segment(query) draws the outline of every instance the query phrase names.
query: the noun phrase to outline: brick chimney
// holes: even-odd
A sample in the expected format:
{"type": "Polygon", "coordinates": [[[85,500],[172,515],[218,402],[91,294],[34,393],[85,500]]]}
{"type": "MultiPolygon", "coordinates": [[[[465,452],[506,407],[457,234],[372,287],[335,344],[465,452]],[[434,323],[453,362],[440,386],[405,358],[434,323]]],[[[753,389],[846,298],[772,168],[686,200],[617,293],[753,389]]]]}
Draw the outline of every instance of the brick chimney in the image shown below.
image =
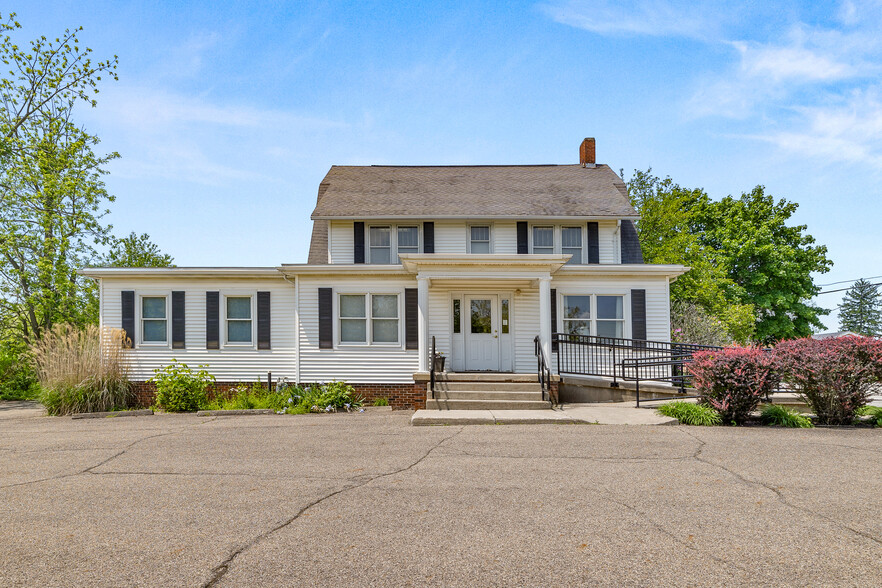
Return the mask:
{"type": "Polygon", "coordinates": [[[580,164],[586,167],[594,167],[596,162],[595,155],[595,139],[593,138],[585,138],[580,147],[580,164]]]}

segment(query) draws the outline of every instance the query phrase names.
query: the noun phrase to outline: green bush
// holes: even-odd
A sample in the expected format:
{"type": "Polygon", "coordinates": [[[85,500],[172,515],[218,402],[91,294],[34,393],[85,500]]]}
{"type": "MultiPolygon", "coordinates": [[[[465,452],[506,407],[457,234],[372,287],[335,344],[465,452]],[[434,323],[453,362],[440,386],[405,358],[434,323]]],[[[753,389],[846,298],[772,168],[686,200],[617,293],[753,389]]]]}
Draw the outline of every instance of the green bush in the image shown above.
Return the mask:
{"type": "Polygon", "coordinates": [[[90,412],[103,412],[127,407],[131,398],[131,390],[127,375],[126,363],[123,357],[123,332],[119,330],[101,330],[95,325],[81,330],[68,325],[58,325],[34,344],[31,351],[40,385],[40,400],[50,416],[90,412]]]}
{"type": "Polygon", "coordinates": [[[380,398],[376,398],[373,402],[373,406],[378,407],[385,407],[390,406],[390,404],[388,398],[382,397],[380,398]]]}
{"type": "Polygon", "coordinates": [[[0,343],[0,400],[33,400],[39,396],[39,387],[31,359],[28,357],[26,345],[22,342],[9,340],[0,343]]]}
{"type": "Polygon", "coordinates": [[[214,383],[215,378],[205,370],[209,366],[205,365],[197,366],[198,370],[194,371],[185,364],[173,360],[171,364],[155,370],[156,375],[150,380],[156,385],[156,406],[170,412],[185,412],[197,410],[208,404],[207,394],[208,388],[214,383]]]}
{"type": "Polygon", "coordinates": [[[290,394],[286,411],[291,414],[303,414],[309,412],[334,412],[342,410],[350,411],[361,407],[363,403],[363,398],[357,395],[353,387],[344,382],[334,381],[320,385],[315,384],[304,387],[289,388],[290,394]]]}
{"type": "Polygon", "coordinates": [[[761,413],[761,419],[764,424],[768,425],[795,428],[812,428],[813,424],[809,418],[791,409],[772,404],[767,404],[763,409],[761,413]]]}
{"type": "Polygon", "coordinates": [[[715,410],[709,406],[681,401],[674,401],[662,405],[656,409],[661,414],[670,417],[675,418],[685,425],[704,426],[713,426],[720,425],[722,421],[720,414],[715,410]]]}
{"type": "Polygon", "coordinates": [[[860,409],[857,412],[858,415],[867,416],[872,416],[875,420],[874,425],[877,427],[882,427],[882,407],[878,406],[865,406],[860,409]]]}

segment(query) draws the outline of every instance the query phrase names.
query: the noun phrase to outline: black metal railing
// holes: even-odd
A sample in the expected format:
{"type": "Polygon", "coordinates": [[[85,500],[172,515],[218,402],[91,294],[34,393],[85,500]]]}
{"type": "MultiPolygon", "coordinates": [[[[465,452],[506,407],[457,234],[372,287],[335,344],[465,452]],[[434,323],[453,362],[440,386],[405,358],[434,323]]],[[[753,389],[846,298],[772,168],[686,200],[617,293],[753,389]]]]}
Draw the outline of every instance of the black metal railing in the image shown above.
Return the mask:
{"type": "Polygon", "coordinates": [[[613,378],[613,386],[618,386],[618,380],[632,380],[624,376],[625,365],[634,366],[634,360],[638,360],[642,379],[674,382],[683,377],[682,359],[690,358],[694,352],[702,350],[717,350],[721,347],[684,343],[592,336],[561,333],[554,333],[551,338],[557,349],[557,365],[559,374],[589,375],[613,378]]]}
{"type": "Polygon", "coordinates": [[[430,372],[429,387],[430,399],[434,399],[435,385],[435,370],[436,348],[436,341],[435,336],[432,336],[431,343],[430,358],[429,356],[430,372]]]}
{"type": "Polygon", "coordinates": [[[534,339],[534,352],[537,359],[537,364],[538,380],[541,387],[543,400],[551,400],[551,395],[552,373],[542,347],[540,337],[537,335],[534,339]]]}
{"type": "MultiPolygon", "coordinates": [[[[636,406],[640,407],[641,401],[640,382],[656,382],[669,383],[678,390],[677,399],[699,398],[697,395],[687,395],[687,391],[692,389],[692,375],[686,367],[688,363],[692,361],[692,354],[676,353],[669,356],[641,357],[624,358],[621,364],[622,380],[634,382],[635,386],[636,406]]],[[[651,398],[643,401],[652,400],[660,400],[651,398]]]]}

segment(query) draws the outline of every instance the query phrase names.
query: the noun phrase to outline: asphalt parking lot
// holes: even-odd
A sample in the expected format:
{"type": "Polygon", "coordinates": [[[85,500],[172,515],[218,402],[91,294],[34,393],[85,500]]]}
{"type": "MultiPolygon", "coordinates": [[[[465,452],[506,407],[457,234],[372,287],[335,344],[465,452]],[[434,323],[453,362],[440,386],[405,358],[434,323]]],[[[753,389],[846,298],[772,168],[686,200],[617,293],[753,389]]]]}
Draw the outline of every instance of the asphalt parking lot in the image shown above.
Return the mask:
{"type": "Polygon", "coordinates": [[[292,416],[203,417],[174,415],[88,420],[44,417],[36,410],[0,403],[0,586],[339,586],[391,586],[718,585],[879,586],[882,555],[882,431],[870,429],[693,428],[678,426],[510,425],[411,427],[408,413],[292,416]]]}

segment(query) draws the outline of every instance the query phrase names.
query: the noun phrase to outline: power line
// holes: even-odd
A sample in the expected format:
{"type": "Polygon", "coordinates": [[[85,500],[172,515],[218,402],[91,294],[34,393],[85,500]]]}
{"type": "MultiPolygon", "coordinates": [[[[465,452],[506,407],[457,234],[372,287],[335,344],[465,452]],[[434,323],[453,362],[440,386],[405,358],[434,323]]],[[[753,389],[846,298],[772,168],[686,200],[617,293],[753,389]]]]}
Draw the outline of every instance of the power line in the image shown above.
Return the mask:
{"type": "Polygon", "coordinates": [[[862,279],[871,280],[871,279],[882,278],[882,275],[878,276],[872,276],[864,278],[860,278],[852,280],[848,280],[835,282],[822,284],[817,284],[817,286],[822,287],[830,286],[839,284],[850,283],[858,281],[862,279]]]}
{"type": "MultiPolygon", "coordinates": [[[[818,291],[818,295],[845,291],[850,290],[851,290],[850,286],[849,288],[844,288],[838,289],[819,292],[818,291]]],[[[878,286],[882,285],[882,283],[878,283],[874,284],[869,284],[872,286],[878,286]]]]}

